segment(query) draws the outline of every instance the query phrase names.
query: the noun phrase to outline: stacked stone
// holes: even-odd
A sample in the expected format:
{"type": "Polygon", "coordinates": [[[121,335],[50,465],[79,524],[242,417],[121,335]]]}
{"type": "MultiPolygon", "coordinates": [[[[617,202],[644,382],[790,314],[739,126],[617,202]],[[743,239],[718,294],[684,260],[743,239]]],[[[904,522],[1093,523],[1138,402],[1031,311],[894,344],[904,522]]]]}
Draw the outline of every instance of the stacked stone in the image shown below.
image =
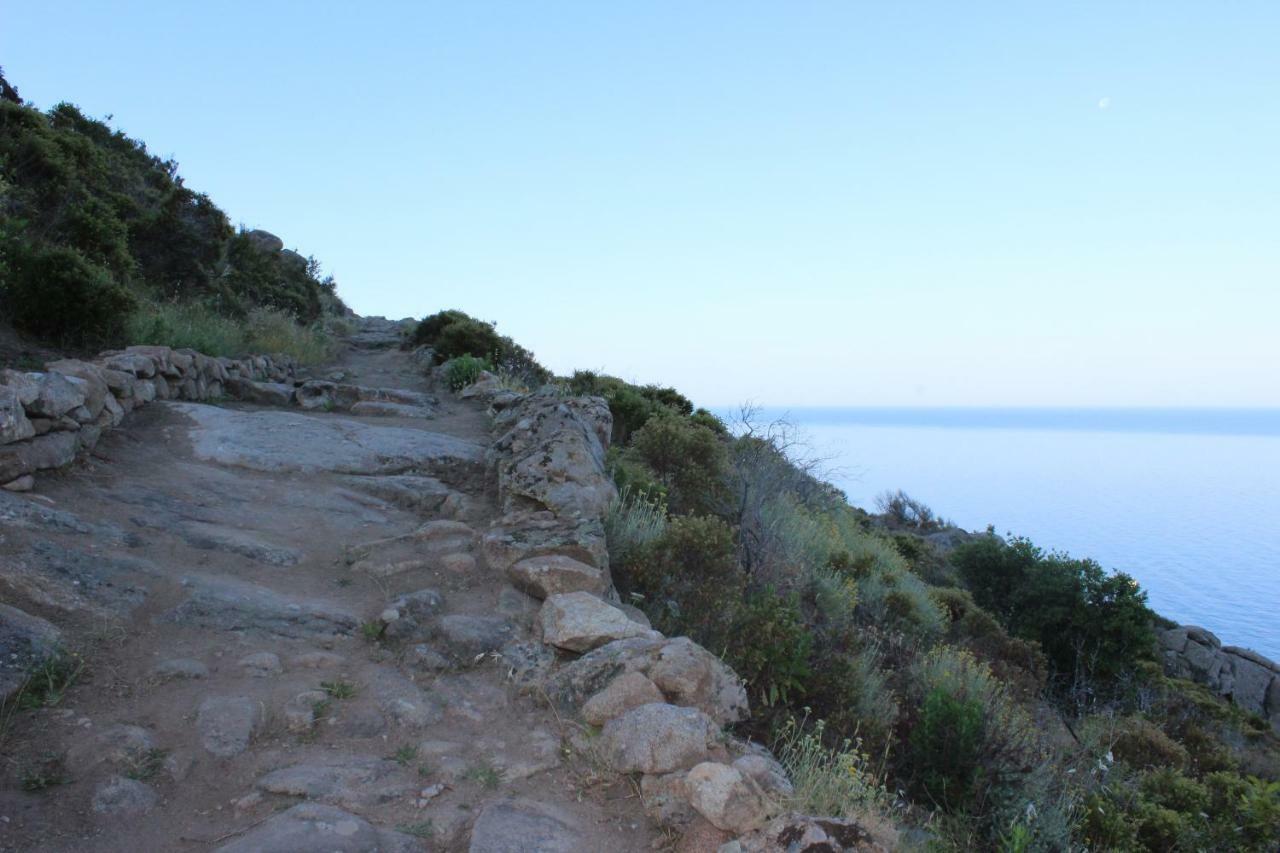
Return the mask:
{"type": "Polygon", "coordinates": [[[189,349],[176,350],[160,346],[133,346],[121,351],[107,351],[91,361],[64,359],[46,363],[44,371],[25,372],[9,369],[0,370],[0,486],[11,491],[29,491],[34,485],[35,472],[69,465],[80,451],[93,450],[105,430],[119,425],[131,410],[157,399],[204,401],[224,397],[228,383],[243,379],[282,382],[292,379],[298,365],[289,355],[255,356],[238,360],[211,357],[189,349]]]}
{"type": "MultiPolygon", "coordinates": [[[[504,514],[483,537],[483,556],[490,569],[502,571],[517,589],[543,601],[537,620],[544,656],[529,681],[537,693],[602,732],[590,745],[614,772],[637,775],[648,815],[685,838],[685,848],[754,851],[787,849],[790,838],[803,838],[824,850],[885,850],[887,846],[854,821],[789,814],[786,805],[793,788],[783,767],[766,749],[725,734],[724,727],[748,718],[748,697],[739,677],[713,654],[686,637],[668,638],[651,628],[642,613],[619,602],[610,579],[602,518],[617,494],[604,465],[612,424],[608,404],[601,398],[566,398],[548,390],[503,401],[494,418],[501,433],[490,452],[504,514]]],[[[503,649],[516,674],[537,652],[503,649]]],[[[495,385],[482,399],[501,393],[495,385]]]]}
{"type": "Polygon", "coordinates": [[[1267,719],[1275,733],[1280,734],[1280,665],[1251,650],[1234,646],[1224,646],[1212,632],[1197,626],[1179,626],[1158,632],[1158,645],[1167,672],[1172,676],[1196,681],[1245,710],[1267,719]]]}

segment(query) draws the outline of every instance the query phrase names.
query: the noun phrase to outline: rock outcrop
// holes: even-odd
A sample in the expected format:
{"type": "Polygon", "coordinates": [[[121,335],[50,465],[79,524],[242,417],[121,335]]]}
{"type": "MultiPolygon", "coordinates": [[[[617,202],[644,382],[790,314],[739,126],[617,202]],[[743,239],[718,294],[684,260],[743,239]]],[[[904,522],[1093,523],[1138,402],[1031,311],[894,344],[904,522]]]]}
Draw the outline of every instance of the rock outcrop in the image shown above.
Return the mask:
{"type": "Polygon", "coordinates": [[[1179,626],[1157,632],[1157,643],[1166,672],[1175,677],[1188,679],[1201,684],[1244,710],[1267,719],[1275,733],[1280,734],[1280,665],[1251,650],[1233,646],[1224,646],[1214,634],[1198,626],[1179,626]]]}

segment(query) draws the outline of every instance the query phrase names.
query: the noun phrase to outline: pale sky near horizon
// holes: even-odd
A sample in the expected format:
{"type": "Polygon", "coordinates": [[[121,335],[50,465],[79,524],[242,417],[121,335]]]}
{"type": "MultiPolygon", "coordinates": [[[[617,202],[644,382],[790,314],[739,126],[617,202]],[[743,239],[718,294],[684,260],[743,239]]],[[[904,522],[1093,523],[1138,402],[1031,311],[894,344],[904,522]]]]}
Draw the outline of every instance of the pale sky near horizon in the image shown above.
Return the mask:
{"type": "Polygon", "coordinates": [[[1280,406],[1280,5],[1273,2],[1015,4],[801,2],[99,3],[0,1],[0,65],[25,98],[44,109],[68,99],[178,161],[188,186],[207,193],[237,222],[270,230],[336,275],[341,296],[360,313],[401,317],[455,307],[493,321],[559,372],[581,367],[678,387],[701,405],[1081,405],[1280,406]]]}

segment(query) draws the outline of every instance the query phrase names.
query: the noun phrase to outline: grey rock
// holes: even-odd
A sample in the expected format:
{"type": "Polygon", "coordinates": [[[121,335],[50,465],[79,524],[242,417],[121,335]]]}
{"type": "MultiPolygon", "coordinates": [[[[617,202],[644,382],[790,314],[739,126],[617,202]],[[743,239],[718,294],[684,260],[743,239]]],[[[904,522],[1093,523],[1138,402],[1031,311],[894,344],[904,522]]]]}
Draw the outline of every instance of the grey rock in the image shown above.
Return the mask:
{"type": "Polygon", "coordinates": [[[35,435],[35,430],[27,416],[16,390],[4,385],[0,385],[0,444],[6,444],[31,438],[35,435]]]}
{"type": "Polygon", "coordinates": [[[240,754],[247,748],[262,719],[262,710],[260,704],[247,696],[230,697],[221,696],[207,698],[198,708],[196,725],[203,747],[213,755],[224,758],[240,754]]]}
{"type": "Polygon", "coordinates": [[[436,415],[435,409],[431,407],[383,401],[361,401],[354,404],[349,410],[352,415],[371,417],[395,417],[425,419],[433,419],[436,415]]]}
{"type": "Polygon", "coordinates": [[[263,541],[249,531],[199,522],[187,522],[181,524],[178,529],[184,540],[193,547],[203,550],[212,550],[240,555],[252,560],[276,567],[291,567],[301,561],[301,552],[295,549],[271,544],[263,541]]]}
{"type": "Polygon", "coordinates": [[[601,748],[610,766],[618,772],[660,774],[691,767],[708,759],[712,747],[717,743],[719,730],[713,721],[699,710],[660,703],[653,703],[635,708],[606,723],[601,736],[601,748]]]}
{"type": "Polygon", "coordinates": [[[269,652],[259,652],[248,655],[239,661],[239,665],[250,675],[254,677],[273,677],[283,672],[283,667],[279,658],[276,654],[269,652]]]}
{"type": "Polygon", "coordinates": [[[321,638],[352,634],[360,623],[359,617],[351,611],[323,600],[292,598],[255,584],[225,579],[200,578],[190,582],[190,597],[167,613],[165,618],[173,622],[211,629],[290,638],[321,638]]]}
{"type": "Polygon", "coordinates": [[[242,236],[257,249],[268,254],[279,254],[284,248],[283,240],[270,232],[260,229],[254,229],[243,232],[242,236]]]}
{"type": "Polygon", "coordinates": [[[46,372],[44,373],[31,373],[27,376],[36,382],[37,388],[35,398],[25,406],[28,415],[55,419],[85,404],[85,395],[81,388],[60,373],[46,372]]]}
{"type": "Polygon", "coordinates": [[[195,425],[190,433],[197,458],[225,465],[271,472],[331,472],[351,474],[371,474],[426,473],[446,479],[478,477],[483,474],[483,451],[477,444],[454,437],[419,429],[371,426],[359,421],[339,418],[319,418],[288,412],[269,410],[250,412],[187,404],[172,404],[174,409],[191,418],[195,425]]]}
{"type": "Polygon", "coordinates": [[[755,782],[731,766],[714,762],[703,762],[690,769],[684,782],[691,806],[716,827],[737,834],[743,834],[762,827],[770,817],[770,804],[755,782]]]}
{"type": "Polygon", "coordinates": [[[141,782],[119,776],[115,776],[98,786],[95,790],[92,801],[93,811],[99,814],[124,816],[141,814],[151,810],[157,804],[158,798],[154,790],[141,782]]]}
{"type": "Polygon", "coordinates": [[[540,616],[540,621],[544,642],[568,651],[585,652],[616,640],[638,637],[656,639],[661,635],[629,619],[625,613],[588,592],[574,592],[550,596],[544,603],[540,616]]]}
{"type": "Polygon", "coordinates": [[[621,673],[603,689],[594,695],[583,705],[582,712],[583,720],[592,725],[601,726],[625,712],[645,704],[665,702],[665,698],[660,690],[643,674],[634,671],[621,673]]]}
{"type": "Polygon", "coordinates": [[[235,840],[216,849],[218,853],[302,853],[307,850],[328,853],[404,853],[421,849],[415,840],[402,834],[378,829],[360,817],[335,807],[317,803],[302,803],[272,817],[235,840]]]}
{"type": "Polygon", "coordinates": [[[611,478],[605,470],[604,457],[612,422],[607,403],[599,398],[564,398],[551,394],[526,397],[519,405],[502,413],[502,424],[510,427],[494,444],[500,493],[508,510],[529,506],[545,507],[560,516],[601,517],[617,493],[611,478]]]}
{"type": "Polygon", "coordinates": [[[413,789],[413,782],[396,762],[372,757],[355,756],[333,759],[324,763],[306,763],[280,769],[267,774],[257,781],[256,787],[263,792],[299,797],[348,808],[359,809],[403,798],[413,789]]]}
{"type": "Polygon", "coordinates": [[[33,475],[27,474],[9,482],[0,487],[9,492],[18,493],[24,493],[32,491],[35,485],[35,479],[33,475]]]}
{"type": "Polygon", "coordinates": [[[343,482],[352,488],[374,496],[400,507],[425,513],[435,513],[452,493],[449,487],[435,478],[409,474],[371,477],[365,476],[352,476],[343,478],[343,482]]]}
{"type": "Polygon", "coordinates": [[[235,399],[260,405],[285,407],[291,405],[294,395],[294,387],[289,384],[281,383],[257,382],[242,378],[229,378],[224,385],[226,392],[235,399]]]}
{"type": "Polygon", "coordinates": [[[513,564],[527,558],[552,554],[562,554],[591,566],[607,571],[608,555],[603,525],[598,518],[569,519],[556,517],[550,512],[509,512],[483,535],[482,549],[487,565],[493,570],[504,572],[513,564]]]}
{"type": "Polygon", "coordinates": [[[439,619],[433,629],[433,636],[442,652],[460,662],[465,662],[478,656],[498,651],[515,637],[515,627],[503,617],[477,616],[458,614],[450,614],[439,619]]]}
{"type": "Polygon", "coordinates": [[[207,678],[209,674],[208,666],[198,660],[181,658],[162,661],[152,668],[151,673],[153,677],[164,679],[200,679],[207,678]]]}
{"type": "Polygon", "coordinates": [[[562,554],[529,557],[515,563],[507,570],[507,576],[518,589],[538,599],[544,599],[552,595],[575,592],[585,592],[600,596],[606,592],[607,584],[603,574],[599,569],[562,554]]]}
{"type": "Polygon", "coordinates": [[[7,482],[40,470],[62,468],[72,463],[79,448],[79,440],[76,432],[52,432],[23,441],[0,445],[0,482],[7,482]]]}
{"type": "Polygon", "coordinates": [[[472,832],[469,853],[511,853],[515,851],[537,851],[541,853],[587,853],[594,850],[569,813],[552,805],[524,798],[500,800],[485,807],[478,816],[472,832]]]}
{"type": "Polygon", "coordinates": [[[55,626],[41,618],[0,602],[0,702],[4,702],[25,683],[28,669],[52,654],[61,642],[61,633],[55,626]]]}

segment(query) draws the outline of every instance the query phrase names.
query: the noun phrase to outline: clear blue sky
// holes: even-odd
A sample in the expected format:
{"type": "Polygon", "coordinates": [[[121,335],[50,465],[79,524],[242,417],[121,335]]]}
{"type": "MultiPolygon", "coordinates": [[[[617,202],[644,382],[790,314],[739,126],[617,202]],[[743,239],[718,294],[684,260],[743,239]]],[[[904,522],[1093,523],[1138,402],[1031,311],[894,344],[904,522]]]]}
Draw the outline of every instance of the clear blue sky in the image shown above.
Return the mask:
{"type": "Polygon", "coordinates": [[[581,366],[678,386],[700,403],[976,405],[1280,405],[1280,4],[1273,2],[925,3],[786,2],[88,3],[0,1],[0,63],[26,98],[45,108],[65,98],[179,160],[189,186],[207,192],[240,223],[270,229],[337,275],[342,296],[359,312],[407,316],[455,306],[494,321],[559,371],[581,366]]]}

